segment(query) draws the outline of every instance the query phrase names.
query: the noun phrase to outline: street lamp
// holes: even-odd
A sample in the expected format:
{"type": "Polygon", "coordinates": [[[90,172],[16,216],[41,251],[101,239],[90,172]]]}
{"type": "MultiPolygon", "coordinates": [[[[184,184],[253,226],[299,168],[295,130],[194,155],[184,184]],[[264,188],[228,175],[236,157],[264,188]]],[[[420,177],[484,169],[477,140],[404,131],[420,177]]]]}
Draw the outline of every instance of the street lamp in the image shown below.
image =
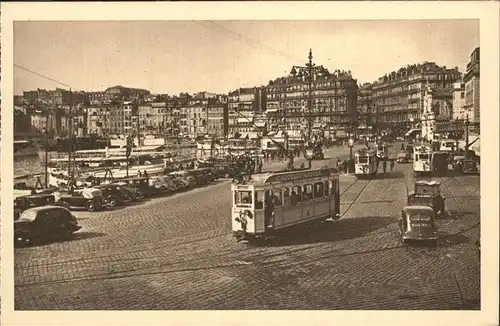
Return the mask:
{"type": "Polygon", "coordinates": [[[353,150],[354,142],[353,138],[351,138],[348,140],[348,144],[350,151],[350,158],[348,168],[349,173],[353,169],[351,168],[353,160],[353,150]]]}

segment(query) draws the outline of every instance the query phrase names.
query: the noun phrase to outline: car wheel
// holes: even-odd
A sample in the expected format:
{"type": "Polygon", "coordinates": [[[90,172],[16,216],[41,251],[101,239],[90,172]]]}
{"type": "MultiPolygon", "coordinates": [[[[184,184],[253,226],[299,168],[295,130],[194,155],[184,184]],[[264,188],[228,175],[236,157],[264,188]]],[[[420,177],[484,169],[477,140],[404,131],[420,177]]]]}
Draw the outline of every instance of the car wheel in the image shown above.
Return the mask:
{"type": "Polygon", "coordinates": [[[32,243],[32,239],[26,233],[22,232],[15,232],[14,237],[14,243],[15,247],[28,246],[32,243]]]}
{"type": "Polygon", "coordinates": [[[94,202],[92,201],[91,201],[87,203],[87,210],[90,212],[94,212],[96,210],[96,206],[94,202]]]}
{"type": "Polygon", "coordinates": [[[115,207],[117,206],[117,202],[116,198],[112,197],[111,197],[109,198],[108,199],[108,205],[111,207],[115,207]]]}

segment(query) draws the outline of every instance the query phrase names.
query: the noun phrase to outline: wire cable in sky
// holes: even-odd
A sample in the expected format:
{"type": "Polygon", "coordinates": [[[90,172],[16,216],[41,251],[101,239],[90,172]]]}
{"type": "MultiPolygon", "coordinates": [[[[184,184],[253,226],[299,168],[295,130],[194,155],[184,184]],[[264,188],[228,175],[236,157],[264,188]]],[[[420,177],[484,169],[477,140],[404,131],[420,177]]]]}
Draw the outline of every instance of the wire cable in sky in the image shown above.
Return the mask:
{"type": "Polygon", "coordinates": [[[82,91],[78,89],[69,85],[52,78],[24,67],[14,64],[14,68],[15,67],[28,72],[32,74],[36,75],[40,77],[51,81],[68,88],[71,90],[82,91]]]}
{"type": "Polygon", "coordinates": [[[260,42],[254,40],[244,35],[231,30],[216,23],[211,21],[192,21],[199,25],[230,37],[239,41],[241,41],[252,47],[262,51],[266,51],[274,55],[277,55],[288,58],[286,59],[301,60],[294,56],[274,49],[260,42]]]}
{"type": "Polygon", "coordinates": [[[231,30],[212,21],[206,21],[210,24],[221,30],[227,31],[227,32],[240,37],[247,42],[255,44],[258,46],[268,50],[284,57],[295,60],[300,60],[292,55],[279,51],[268,46],[262,43],[252,39],[240,33],[231,30]]]}

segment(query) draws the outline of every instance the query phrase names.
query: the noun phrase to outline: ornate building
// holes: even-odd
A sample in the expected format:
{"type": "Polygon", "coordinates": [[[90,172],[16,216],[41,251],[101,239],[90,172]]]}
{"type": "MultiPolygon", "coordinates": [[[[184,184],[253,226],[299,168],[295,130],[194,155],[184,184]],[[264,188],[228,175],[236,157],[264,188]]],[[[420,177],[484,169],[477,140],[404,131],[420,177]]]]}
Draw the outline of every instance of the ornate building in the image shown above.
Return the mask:
{"type": "Polygon", "coordinates": [[[353,124],[357,119],[357,97],[358,88],[357,81],[352,76],[350,71],[343,71],[337,70],[332,73],[322,66],[314,66],[310,77],[308,67],[293,67],[289,75],[285,77],[281,77],[269,82],[266,88],[266,109],[271,129],[305,130],[311,121],[313,132],[322,130],[326,128],[340,129],[353,124]],[[311,95],[311,103],[309,108],[309,95],[311,95]]]}
{"type": "Polygon", "coordinates": [[[425,85],[428,82],[431,89],[440,93],[440,98],[447,97],[451,104],[453,97],[453,84],[461,79],[461,75],[457,67],[450,69],[444,66],[439,66],[433,62],[425,62],[421,64],[410,65],[379,78],[372,86],[372,99],[374,103],[374,114],[378,123],[395,126],[404,126],[404,124],[416,126],[419,122],[423,111],[425,85]]]}

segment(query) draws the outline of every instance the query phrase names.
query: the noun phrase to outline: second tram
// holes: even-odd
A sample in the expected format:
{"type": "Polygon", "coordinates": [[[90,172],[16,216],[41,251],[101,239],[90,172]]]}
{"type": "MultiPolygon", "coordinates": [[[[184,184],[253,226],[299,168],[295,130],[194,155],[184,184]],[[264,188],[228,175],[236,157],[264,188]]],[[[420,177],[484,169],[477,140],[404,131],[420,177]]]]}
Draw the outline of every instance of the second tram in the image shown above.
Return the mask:
{"type": "Polygon", "coordinates": [[[265,238],[274,234],[278,231],[296,225],[329,219],[340,219],[340,202],[339,175],[336,169],[323,168],[321,169],[287,171],[255,174],[245,180],[234,180],[231,186],[232,190],[233,202],[231,214],[233,235],[239,240],[247,240],[251,241],[260,238],[265,238]]]}
{"type": "Polygon", "coordinates": [[[355,155],[355,175],[359,178],[373,176],[377,175],[378,168],[378,164],[379,164],[377,155],[376,151],[372,150],[360,150],[355,155]]]}
{"type": "Polygon", "coordinates": [[[432,156],[432,149],[426,146],[420,146],[414,147],[413,160],[413,170],[415,175],[419,175],[432,172],[432,166],[431,162],[432,156]]]}

